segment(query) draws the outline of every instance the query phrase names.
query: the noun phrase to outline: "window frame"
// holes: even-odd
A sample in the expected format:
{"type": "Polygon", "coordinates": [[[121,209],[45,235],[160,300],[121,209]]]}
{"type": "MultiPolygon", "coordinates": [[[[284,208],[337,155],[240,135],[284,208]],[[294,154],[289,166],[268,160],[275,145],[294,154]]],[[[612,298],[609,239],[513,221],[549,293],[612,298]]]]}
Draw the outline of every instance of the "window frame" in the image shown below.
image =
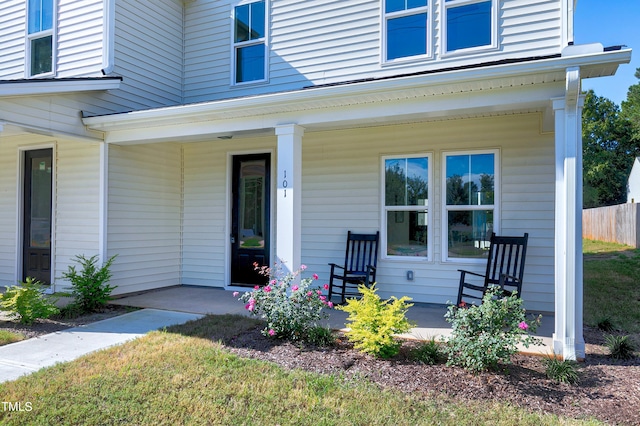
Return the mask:
{"type": "Polygon", "coordinates": [[[457,257],[450,257],[448,245],[449,230],[448,215],[449,211],[474,211],[493,210],[493,232],[499,234],[500,228],[501,193],[500,149],[494,149],[448,151],[442,152],[441,180],[441,247],[442,262],[447,263],[459,263],[486,264],[487,258],[457,257]],[[492,205],[480,204],[482,205],[447,205],[447,159],[449,156],[474,155],[482,155],[485,154],[494,154],[494,201],[492,205]]]}
{"type": "Polygon", "coordinates": [[[434,247],[433,240],[434,236],[433,225],[433,202],[429,202],[426,206],[415,205],[415,206],[408,205],[386,206],[386,166],[385,164],[386,160],[420,158],[427,158],[427,172],[429,200],[431,200],[433,195],[433,170],[434,166],[432,153],[427,152],[425,153],[419,153],[388,155],[381,156],[380,196],[381,206],[380,259],[385,260],[407,262],[425,261],[430,263],[433,259],[433,253],[434,247]],[[387,213],[395,211],[423,211],[427,209],[427,256],[399,256],[387,254],[387,213]]]}
{"type": "Polygon", "coordinates": [[[441,8],[440,13],[442,18],[441,21],[441,51],[440,53],[442,57],[448,57],[460,55],[466,55],[470,53],[490,51],[498,49],[498,0],[441,0],[441,8]],[[466,6],[474,4],[484,3],[490,2],[491,14],[490,31],[491,41],[488,45],[477,46],[453,50],[448,50],[447,25],[447,14],[448,10],[458,7],[466,6]]]}
{"type": "Polygon", "coordinates": [[[383,65],[402,63],[419,60],[433,59],[433,10],[433,0],[426,0],[428,5],[389,13],[386,12],[386,0],[381,1],[381,40],[382,44],[380,49],[381,61],[383,65]],[[405,17],[419,14],[426,13],[426,38],[425,42],[426,52],[422,54],[415,55],[391,59],[387,59],[388,55],[388,40],[387,33],[388,21],[391,19],[405,17]]]}
{"type": "Polygon", "coordinates": [[[231,49],[231,66],[230,85],[234,87],[266,83],[269,79],[268,73],[269,65],[269,30],[270,4],[269,0],[241,0],[231,5],[231,27],[230,31],[231,49]],[[239,42],[235,41],[236,36],[235,32],[236,26],[236,9],[241,6],[259,2],[264,1],[264,36],[256,39],[239,42]],[[264,63],[263,78],[249,81],[237,81],[237,53],[240,48],[255,46],[262,44],[264,49],[264,63]]]}
{"type": "MultiPolygon", "coordinates": [[[[50,29],[31,32],[29,27],[31,14],[31,5],[29,0],[25,0],[26,15],[25,26],[25,74],[27,78],[38,78],[49,77],[55,75],[56,69],[56,65],[57,25],[57,1],[50,0],[52,20],[50,29]],[[32,74],[32,44],[35,40],[47,38],[47,37],[51,37],[51,70],[43,73],[36,74],[32,74]]],[[[44,2],[46,0],[40,0],[44,2]]]]}

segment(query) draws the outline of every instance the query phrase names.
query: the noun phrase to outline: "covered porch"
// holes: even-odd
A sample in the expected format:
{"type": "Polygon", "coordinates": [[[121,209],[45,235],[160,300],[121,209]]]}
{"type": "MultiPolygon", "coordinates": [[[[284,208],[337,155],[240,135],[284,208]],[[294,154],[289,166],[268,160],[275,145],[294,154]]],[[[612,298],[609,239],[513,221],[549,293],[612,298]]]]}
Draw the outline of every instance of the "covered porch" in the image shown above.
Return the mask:
{"type": "MultiPolygon", "coordinates": [[[[221,315],[225,314],[250,315],[242,302],[233,297],[233,292],[218,288],[194,286],[176,286],[135,294],[122,296],[110,302],[117,305],[201,314],[221,315]]],[[[407,318],[416,325],[410,332],[402,337],[426,340],[433,338],[439,340],[450,335],[451,329],[450,324],[443,318],[447,310],[447,305],[412,302],[415,304],[408,310],[407,318]]],[[[547,312],[528,312],[528,315],[542,314],[542,320],[536,332],[536,336],[544,343],[540,346],[521,347],[521,352],[534,355],[545,356],[552,353],[552,337],[554,329],[554,314],[547,312]]],[[[341,330],[345,328],[347,313],[334,309],[328,309],[329,317],[325,325],[335,330],[341,330]]]]}

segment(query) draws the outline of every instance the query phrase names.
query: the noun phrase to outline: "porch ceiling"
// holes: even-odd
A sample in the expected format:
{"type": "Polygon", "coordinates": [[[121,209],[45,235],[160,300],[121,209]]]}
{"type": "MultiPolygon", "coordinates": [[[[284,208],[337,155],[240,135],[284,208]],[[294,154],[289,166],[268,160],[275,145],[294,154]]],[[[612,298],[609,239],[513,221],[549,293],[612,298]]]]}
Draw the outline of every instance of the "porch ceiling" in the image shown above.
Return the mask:
{"type": "Polygon", "coordinates": [[[199,140],[231,135],[240,136],[247,134],[273,134],[273,127],[292,123],[304,126],[308,131],[429,120],[546,110],[550,105],[550,99],[564,95],[566,71],[569,67],[580,67],[584,78],[614,74],[619,64],[630,61],[630,49],[611,52],[602,52],[469,69],[454,70],[441,73],[408,76],[285,92],[102,116],[82,118],[87,128],[106,132],[106,142],[120,144],[170,141],[178,138],[182,141],[199,140]]]}

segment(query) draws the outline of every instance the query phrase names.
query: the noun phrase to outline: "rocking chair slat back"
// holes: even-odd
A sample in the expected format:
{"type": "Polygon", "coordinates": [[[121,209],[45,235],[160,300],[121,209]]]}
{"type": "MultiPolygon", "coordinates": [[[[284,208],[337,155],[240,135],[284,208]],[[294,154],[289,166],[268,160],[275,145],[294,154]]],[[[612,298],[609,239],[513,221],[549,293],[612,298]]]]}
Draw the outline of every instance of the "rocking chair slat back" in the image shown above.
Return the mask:
{"type": "Polygon", "coordinates": [[[334,263],[330,263],[329,301],[335,293],[340,296],[340,303],[344,303],[346,296],[359,296],[358,285],[362,284],[369,286],[375,282],[377,262],[379,236],[379,232],[372,234],[357,234],[348,230],[344,264],[338,265],[334,263]]]}
{"type": "Polygon", "coordinates": [[[528,232],[521,237],[507,236],[497,236],[492,232],[486,270],[484,275],[476,274],[468,271],[460,270],[461,273],[457,305],[464,301],[468,303],[474,300],[481,301],[484,294],[490,285],[497,285],[502,287],[506,294],[510,294],[516,290],[519,296],[522,289],[522,285],[528,240],[528,232]],[[468,279],[467,275],[472,276],[479,276],[483,278],[483,283],[473,284],[468,279]]]}

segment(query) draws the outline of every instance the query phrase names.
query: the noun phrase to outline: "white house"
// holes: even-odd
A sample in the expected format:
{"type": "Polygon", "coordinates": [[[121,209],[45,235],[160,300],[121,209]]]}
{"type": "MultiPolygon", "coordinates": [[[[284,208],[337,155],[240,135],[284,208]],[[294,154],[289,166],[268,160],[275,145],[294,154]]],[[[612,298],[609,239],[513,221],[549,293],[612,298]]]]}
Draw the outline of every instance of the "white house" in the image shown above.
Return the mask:
{"type": "Polygon", "coordinates": [[[124,0],[0,0],[0,284],[12,284],[30,274],[64,287],[59,277],[77,254],[119,255],[113,268],[117,294],[178,285],[198,285],[233,289],[253,281],[248,266],[255,260],[269,264],[281,259],[291,269],[302,263],[325,279],[329,263],[342,258],[347,230],[382,233],[377,280],[382,296],[407,295],[419,302],[445,303],[455,299],[460,268],[483,270],[483,244],[489,231],[507,235],[530,234],[523,298],[528,309],[556,312],[554,350],[568,359],[582,358],[581,151],[581,79],[613,75],[620,64],[630,62],[631,49],[573,44],[574,0],[319,0],[295,1],[159,0],[151,2],[124,0]],[[420,186],[419,196],[410,197],[390,184],[393,173],[420,186]]]}
{"type": "Polygon", "coordinates": [[[627,203],[636,203],[640,202],[640,157],[636,157],[634,161],[633,165],[628,178],[627,189],[627,203]]]}

